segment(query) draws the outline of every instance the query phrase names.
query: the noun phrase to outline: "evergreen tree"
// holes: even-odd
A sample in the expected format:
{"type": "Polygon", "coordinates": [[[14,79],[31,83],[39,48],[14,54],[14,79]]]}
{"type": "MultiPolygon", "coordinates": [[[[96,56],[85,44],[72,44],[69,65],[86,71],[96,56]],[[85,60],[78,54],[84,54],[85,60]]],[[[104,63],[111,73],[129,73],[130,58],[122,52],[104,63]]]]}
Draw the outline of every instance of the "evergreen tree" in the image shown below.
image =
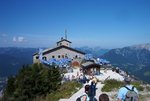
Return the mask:
{"type": "Polygon", "coordinates": [[[33,99],[38,96],[46,96],[47,94],[52,92],[56,90],[59,86],[61,82],[61,76],[59,70],[60,69],[53,66],[47,66],[40,64],[34,64],[31,66],[27,65],[25,66],[21,69],[16,77],[12,77],[8,79],[8,82],[5,91],[3,99],[7,100],[8,101],[27,101],[27,100],[29,101],[33,99]]]}

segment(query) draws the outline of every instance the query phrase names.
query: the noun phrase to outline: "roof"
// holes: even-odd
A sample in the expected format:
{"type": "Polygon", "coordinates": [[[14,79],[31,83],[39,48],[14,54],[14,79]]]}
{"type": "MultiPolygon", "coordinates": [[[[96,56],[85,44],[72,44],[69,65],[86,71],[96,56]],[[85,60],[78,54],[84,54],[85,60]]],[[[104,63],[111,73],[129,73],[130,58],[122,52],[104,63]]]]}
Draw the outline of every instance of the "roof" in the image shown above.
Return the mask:
{"type": "Polygon", "coordinates": [[[92,64],[94,63],[90,61],[89,61],[84,63],[81,65],[85,67],[92,64]]]}
{"type": "MultiPolygon", "coordinates": [[[[59,49],[64,48],[78,53],[85,55],[86,53],[80,51],[66,46],[63,45],[52,49],[50,49],[48,50],[43,52],[43,55],[53,52],[59,49]]],[[[35,55],[39,54],[37,53],[33,54],[35,55]]]]}
{"type": "Polygon", "coordinates": [[[57,42],[58,43],[59,43],[63,41],[67,41],[67,42],[71,43],[73,42],[66,40],[68,39],[63,39],[57,42]]]}
{"type": "Polygon", "coordinates": [[[87,68],[96,67],[100,67],[100,65],[90,61],[87,62],[82,64],[82,68],[87,68]]]}

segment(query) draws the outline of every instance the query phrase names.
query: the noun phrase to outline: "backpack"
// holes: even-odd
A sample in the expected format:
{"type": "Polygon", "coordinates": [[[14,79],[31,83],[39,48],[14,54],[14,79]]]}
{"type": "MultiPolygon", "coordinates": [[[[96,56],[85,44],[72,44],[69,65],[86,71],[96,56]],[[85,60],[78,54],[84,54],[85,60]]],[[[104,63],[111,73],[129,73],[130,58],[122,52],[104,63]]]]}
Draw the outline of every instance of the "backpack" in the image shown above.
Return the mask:
{"type": "Polygon", "coordinates": [[[124,101],[138,101],[138,95],[134,90],[134,85],[131,90],[130,88],[129,90],[129,88],[125,86],[125,87],[128,91],[127,90],[126,96],[124,101]]]}
{"type": "MultiPolygon", "coordinates": [[[[88,97],[89,96],[85,94],[81,96],[76,99],[76,101],[82,101],[82,97],[84,96],[88,97]]],[[[87,98],[86,97],[86,99],[87,99],[87,98]]]]}

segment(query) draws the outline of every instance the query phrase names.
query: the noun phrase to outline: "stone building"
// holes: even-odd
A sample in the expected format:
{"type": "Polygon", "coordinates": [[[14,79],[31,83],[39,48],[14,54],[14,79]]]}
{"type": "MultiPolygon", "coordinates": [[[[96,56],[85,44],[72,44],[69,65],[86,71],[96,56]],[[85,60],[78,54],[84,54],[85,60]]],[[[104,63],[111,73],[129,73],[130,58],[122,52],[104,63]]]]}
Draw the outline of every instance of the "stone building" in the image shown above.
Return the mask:
{"type": "MultiPolygon", "coordinates": [[[[83,59],[85,55],[85,53],[75,49],[71,47],[71,43],[73,42],[67,40],[67,38],[63,39],[65,38],[61,38],[61,40],[56,43],[56,47],[51,49],[47,49],[43,50],[43,54],[41,55],[43,55],[43,59],[46,60],[51,60],[49,59],[54,58],[58,60],[64,58],[69,58],[73,60],[76,59],[83,59]]],[[[38,63],[39,61],[39,55],[40,54],[36,53],[33,55],[33,63],[38,63]]]]}

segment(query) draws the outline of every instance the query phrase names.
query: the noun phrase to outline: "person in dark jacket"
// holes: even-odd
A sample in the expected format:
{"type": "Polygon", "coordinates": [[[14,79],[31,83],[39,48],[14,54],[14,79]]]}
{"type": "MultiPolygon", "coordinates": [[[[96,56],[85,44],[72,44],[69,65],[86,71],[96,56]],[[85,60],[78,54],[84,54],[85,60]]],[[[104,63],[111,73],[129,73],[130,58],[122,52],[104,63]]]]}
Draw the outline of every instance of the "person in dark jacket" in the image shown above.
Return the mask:
{"type": "Polygon", "coordinates": [[[96,85],[92,80],[90,87],[89,93],[90,101],[95,101],[95,98],[94,98],[96,94],[96,85]]]}

